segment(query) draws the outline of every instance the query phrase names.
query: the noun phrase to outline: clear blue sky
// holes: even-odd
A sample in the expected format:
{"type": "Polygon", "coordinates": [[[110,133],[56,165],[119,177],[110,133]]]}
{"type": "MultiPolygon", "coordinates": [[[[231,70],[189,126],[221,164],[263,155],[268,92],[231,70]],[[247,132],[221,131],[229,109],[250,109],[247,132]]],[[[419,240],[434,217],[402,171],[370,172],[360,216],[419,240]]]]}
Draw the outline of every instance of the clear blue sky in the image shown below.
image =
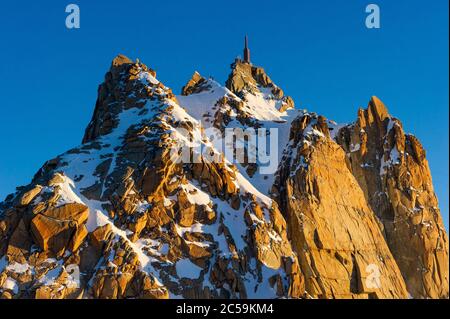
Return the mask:
{"type": "Polygon", "coordinates": [[[405,130],[416,135],[426,149],[443,215],[448,229],[449,144],[448,55],[448,0],[386,0],[234,1],[136,1],[69,0],[65,1],[2,1],[0,16],[0,94],[0,197],[4,198],[16,186],[26,184],[45,161],[80,143],[85,128],[90,119],[95,103],[97,88],[115,55],[121,53],[142,61],[157,71],[159,79],[177,92],[195,70],[224,82],[229,72],[229,64],[241,52],[244,33],[249,35],[253,62],[265,67],[269,74],[300,106],[324,115],[339,122],[355,121],[358,106],[366,106],[371,95],[376,95],[384,101],[392,114],[402,120],[405,130]],[[365,29],[365,5],[374,2],[381,7],[381,30],[365,29]],[[65,29],[65,6],[70,3],[79,4],[81,11],[81,27],[78,31],[65,29]]]}

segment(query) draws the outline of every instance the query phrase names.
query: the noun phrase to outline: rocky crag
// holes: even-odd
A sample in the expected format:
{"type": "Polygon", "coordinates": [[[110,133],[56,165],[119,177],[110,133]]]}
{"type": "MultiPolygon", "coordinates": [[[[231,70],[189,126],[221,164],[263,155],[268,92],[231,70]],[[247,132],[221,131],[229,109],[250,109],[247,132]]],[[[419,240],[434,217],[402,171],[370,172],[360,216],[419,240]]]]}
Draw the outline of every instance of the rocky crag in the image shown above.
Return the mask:
{"type": "MultiPolygon", "coordinates": [[[[448,238],[442,222],[424,150],[416,138],[403,132],[400,121],[391,116],[381,101],[374,97],[366,110],[359,110],[356,123],[339,126],[319,115],[294,108],[294,102],[270,79],[262,68],[236,59],[225,86],[196,72],[177,96],[157,79],[156,72],[143,64],[118,55],[99,88],[94,113],[80,145],[45,163],[28,185],[20,187],[0,204],[0,297],[5,298],[399,298],[448,298],[448,238]],[[265,138],[275,140],[278,160],[273,174],[262,174],[260,168],[266,163],[234,163],[205,131],[213,127],[221,136],[227,128],[252,129],[264,128],[271,132],[265,138]],[[180,146],[193,146],[187,154],[180,151],[180,146]],[[189,161],[179,160],[188,155],[189,161]]],[[[244,149],[246,160],[250,150],[244,149]]]]}
{"type": "Polygon", "coordinates": [[[356,122],[341,129],[337,135],[336,139],[346,152],[348,166],[358,182],[369,204],[383,225],[384,235],[402,273],[410,295],[419,298],[438,298],[449,295],[448,277],[449,259],[448,237],[443,224],[432,182],[430,170],[425,155],[425,151],[416,137],[404,133],[401,122],[389,114],[384,104],[377,98],[373,96],[366,110],[359,109],[356,122]]]}

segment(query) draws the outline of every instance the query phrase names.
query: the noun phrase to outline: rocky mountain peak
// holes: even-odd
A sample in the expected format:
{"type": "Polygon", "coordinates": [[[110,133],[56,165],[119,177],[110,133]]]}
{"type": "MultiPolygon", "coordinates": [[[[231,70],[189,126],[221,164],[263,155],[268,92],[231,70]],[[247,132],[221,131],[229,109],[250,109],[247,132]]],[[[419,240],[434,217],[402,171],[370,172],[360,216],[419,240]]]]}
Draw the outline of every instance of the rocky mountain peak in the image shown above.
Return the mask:
{"type": "Polygon", "coordinates": [[[124,64],[131,64],[134,62],[123,54],[119,54],[113,59],[112,64],[111,68],[112,67],[118,67],[124,64]]]}
{"type": "Polygon", "coordinates": [[[347,154],[348,166],[358,182],[369,204],[383,224],[386,240],[396,260],[405,280],[409,293],[415,298],[439,298],[448,296],[448,237],[443,225],[436,196],[433,189],[430,171],[423,147],[415,136],[405,133],[399,120],[389,115],[387,108],[378,98],[372,97],[366,110],[359,110],[356,122],[341,128],[336,137],[337,142],[341,145],[347,154]]]}
{"type": "Polygon", "coordinates": [[[181,93],[183,96],[187,96],[191,94],[197,94],[202,92],[211,88],[211,84],[206,83],[209,82],[203,77],[196,71],[195,71],[191,78],[183,88],[181,93]]]}
{"type": "Polygon", "coordinates": [[[140,62],[131,63],[125,57],[117,57],[100,88],[93,118],[88,127],[83,144],[47,162],[28,186],[22,188],[0,205],[0,294],[5,298],[167,298],[172,295],[187,298],[252,298],[299,297],[305,294],[298,261],[287,238],[284,219],[276,204],[270,198],[259,192],[246,179],[203,134],[199,122],[181,107],[169,89],[155,78],[155,73],[140,62]],[[187,160],[181,161],[178,146],[201,145],[200,150],[190,149],[187,160]]]}
{"type": "Polygon", "coordinates": [[[118,117],[121,112],[133,107],[142,108],[145,104],[147,100],[162,100],[166,98],[175,100],[175,96],[170,89],[166,87],[156,79],[156,72],[139,61],[133,62],[128,58],[122,55],[118,55],[112,62],[110,70],[106,73],[104,82],[98,87],[98,95],[93,115],[91,120],[85,132],[82,142],[85,143],[95,140],[97,137],[109,134],[118,124],[118,117]]]}
{"type": "Polygon", "coordinates": [[[388,112],[387,108],[384,104],[378,97],[374,96],[372,96],[369,102],[367,112],[371,112],[373,117],[379,121],[379,122],[383,122],[386,119],[391,117],[388,112]]]}
{"type": "Polygon", "coordinates": [[[330,138],[328,121],[323,117],[313,113],[308,113],[296,118],[292,124],[289,144],[284,153],[274,185],[273,193],[286,217],[289,235],[294,248],[302,262],[301,269],[305,277],[305,287],[309,294],[318,298],[405,298],[408,294],[397,265],[385,241],[376,216],[365,199],[363,192],[346,164],[346,154],[338,144],[330,138]],[[379,284],[373,284],[367,280],[373,268],[379,275],[379,284]]]}
{"type": "Polygon", "coordinates": [[[274,84],[263,68],[237,59],[231,66],[232,70],[226,82],[226,87],[236,95],[245,100],[247,94],[256,95],[263,95],[266,99],[270,99],[279,101],[279,104],[277,108],[280,112],[285,112],[286,110],[294,108],[294,103],[291,97],[285,96],[283,90],[274,84]]]}
{"type": "Polygon", "coordinates": [[[117,55],[99,88],[94,111],[81,144],[46,162],[28,185],[19,187],[0,204],[0,298],[379,298],[448,298],[448,237],[443,225],[424,149],[416,137],[404,132],[401,122],[392,116],[379,98],[372,97],[366,109],[359,109],[355,123],[339,125],[316,113],[293,109],[293,102],[275,85],[262,68],[237,59],[225,86],[195,72],[178,97],[156,78],[156,72],[140,62],[117,55]],[[274,155],[273,171],[266,173],[259,169],[268,163],[248,161],[249,144],[244,144],[244,161],[237,162],[227,156],[206,132],[208,128],[216,128],[220,138],[226,129],[265,131],[261,136],[274,155]]]}

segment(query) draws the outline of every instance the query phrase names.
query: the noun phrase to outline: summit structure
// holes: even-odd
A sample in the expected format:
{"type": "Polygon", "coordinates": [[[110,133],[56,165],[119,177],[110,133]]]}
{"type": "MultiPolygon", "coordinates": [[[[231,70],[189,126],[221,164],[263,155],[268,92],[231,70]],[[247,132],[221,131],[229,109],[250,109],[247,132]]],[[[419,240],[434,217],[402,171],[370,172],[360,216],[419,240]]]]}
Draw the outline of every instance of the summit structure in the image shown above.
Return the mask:
{"type": "Polygon", "coordinates": [[[250,51],[248,47],[248,38],[249,37],[245,36],[244,53],[244,62],[249,64],[251,63],[250,60],[250,51]]]}

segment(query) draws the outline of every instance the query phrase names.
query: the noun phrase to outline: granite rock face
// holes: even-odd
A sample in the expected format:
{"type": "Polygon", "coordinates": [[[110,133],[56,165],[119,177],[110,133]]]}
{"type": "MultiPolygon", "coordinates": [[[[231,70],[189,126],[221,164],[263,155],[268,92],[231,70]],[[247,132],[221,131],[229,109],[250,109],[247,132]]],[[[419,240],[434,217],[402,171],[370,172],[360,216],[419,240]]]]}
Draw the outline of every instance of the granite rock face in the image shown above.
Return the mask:
{"type": "Polygon", "coordinates": [[[404,277],[409,293],[415,298],[448,298],[449,274],[448,236],[443,224],[436,196],[433,189],[431,174],[424,149],[416,137],[404,133],[401,122],[390,115],[384,104],[378,98],[372,97],[366,110],[359,109],[356,122],[341,129],[337,135],[337,141],[346,151],[348,165],[362,189],[370,205],[383,224],[386,240],[404,277]]]}
{"type": "Polygon", "coordinates": [[[416,138],[403,132],[400,121],[392,117],[378,98],[372,98],[367,110],[360,110],[356,123],[339,126],[322,116],[294,108],[294,104],[260,67],[237,60],[232,64],[230,76],[224,86],[195,72],[178,97],[156,78],[156,72],[142,63],[119,54],[113,61],[99,89],[94,111],[80,145],[46,162],[28,185],[19,187],[0,204],[0,298],[20,298],[56,299],[71,298],[240,298],[448,298],[448,238],[442,222],[424,150],[416,138]],[[268,140],[269,161],[250,161],[251,155],[260,150],[249,147],[244,133],[231,141],[235,151],[228,155],[220,145],[229,128],[242,132],[258,132],[258,139],[268,140]],[[239,141],[244,160],[235,163],[239,141]]]}
{"type": "Polygon", "coordinates": [[[308,295],[317,298],[407,298],[407,293],[405,284],[397,265],[385,241],[376,216],[370,207],[360,187],[346,164],[346,154],[340,146],[330,138],[327,120],[315,114],[306,114],[293,122],[290,136],[291,142],[284,155],[273,191],[287,220],[289,238],[299,257],[301,270],[305,278],[305,284],[308,295]]]}

